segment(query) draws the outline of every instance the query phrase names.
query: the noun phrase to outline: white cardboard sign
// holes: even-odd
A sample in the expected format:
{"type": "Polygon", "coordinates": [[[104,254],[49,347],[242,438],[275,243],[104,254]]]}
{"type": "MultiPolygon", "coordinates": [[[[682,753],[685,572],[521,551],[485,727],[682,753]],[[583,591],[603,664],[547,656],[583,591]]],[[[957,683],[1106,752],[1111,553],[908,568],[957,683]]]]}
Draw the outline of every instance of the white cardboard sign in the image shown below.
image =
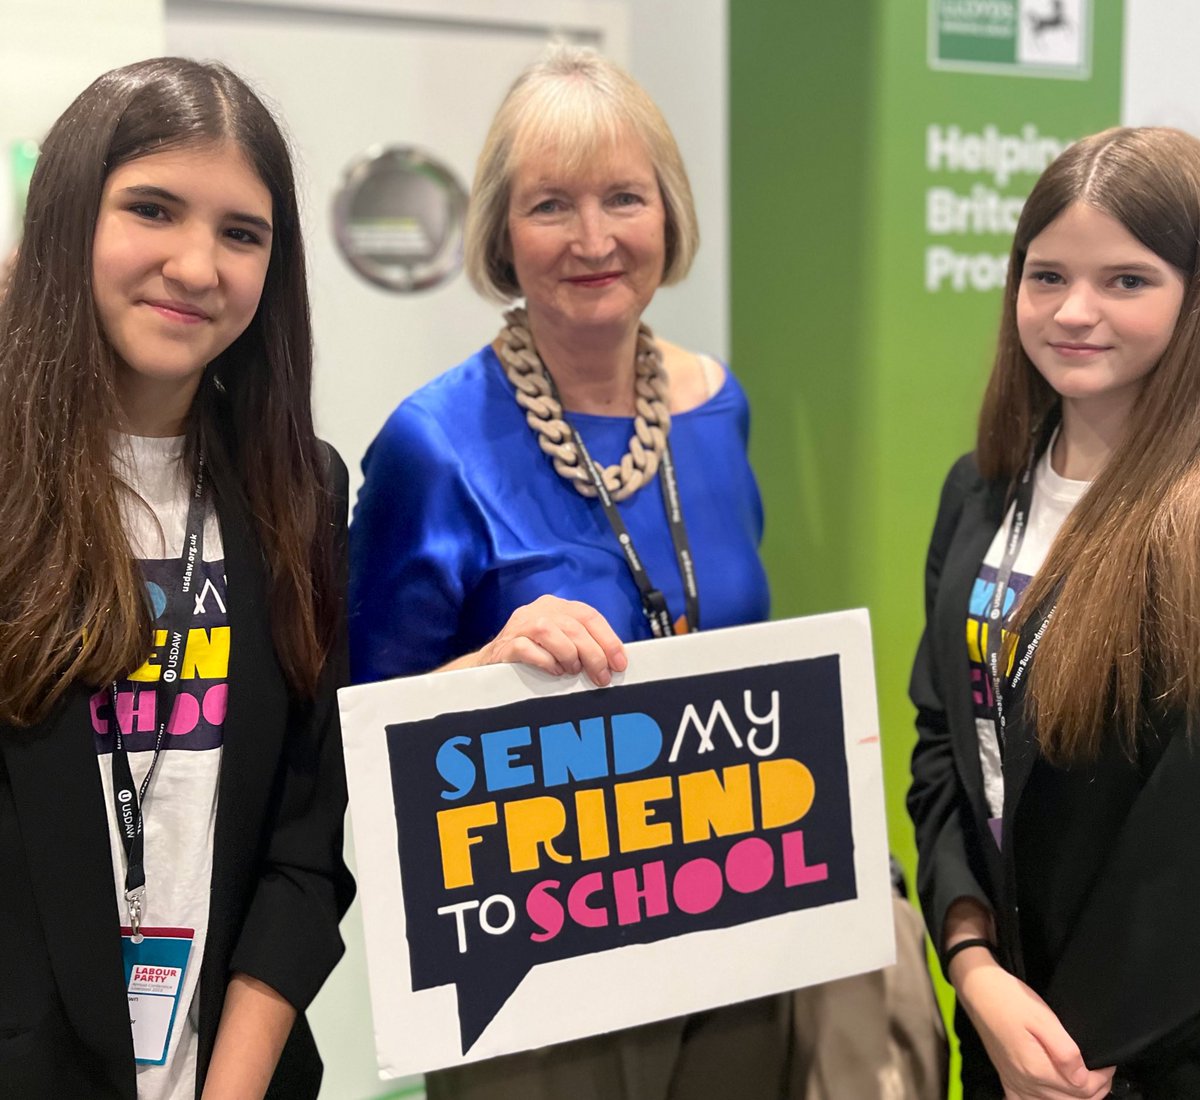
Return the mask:
{"type": "Polygon", "coordinates": [[[628,645],[629,669],[605,689],[509,664],[346,688],[339,693],[379,1065],[385,1078],[446,1067],[741,1001],[882,967],[895,959],[870,625],[865,611],[852,611],[628,645]]]}

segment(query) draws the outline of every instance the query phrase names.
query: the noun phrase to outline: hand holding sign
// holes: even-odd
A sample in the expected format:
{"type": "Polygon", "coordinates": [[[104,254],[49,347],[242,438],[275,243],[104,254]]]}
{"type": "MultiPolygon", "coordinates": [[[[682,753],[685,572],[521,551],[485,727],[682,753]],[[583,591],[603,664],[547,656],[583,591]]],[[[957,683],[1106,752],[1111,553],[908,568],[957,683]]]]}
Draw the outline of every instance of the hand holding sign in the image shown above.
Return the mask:
{"type": "Polygon", "coordinates": [[[623,672],[628,665],[622,643],[604,617],[590,605],[549,595],[544,595],[513,612],[500,634],[476,653],[451,664],[453,668],[475,667],[500,663],[522,663],[556,676],[586,673],[593,683],[603,687],[610,683],[613,672],[623,672]]]}

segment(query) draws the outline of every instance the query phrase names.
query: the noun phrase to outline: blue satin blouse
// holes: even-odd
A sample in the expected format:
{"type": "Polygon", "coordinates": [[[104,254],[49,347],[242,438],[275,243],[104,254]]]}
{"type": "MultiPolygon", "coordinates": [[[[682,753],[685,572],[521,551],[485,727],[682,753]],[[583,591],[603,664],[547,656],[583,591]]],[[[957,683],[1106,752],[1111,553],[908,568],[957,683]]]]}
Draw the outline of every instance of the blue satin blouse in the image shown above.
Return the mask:
{"type": "MultiPolygon", "coordinates": [[[[499,632],[515,609],[548,593],[596,607],[625,642],[652,637],[635,585],[599,502],[583,498],[557,474],[528,425],[493,349],[486,347],[407,398],[392,414],[363,458],[364,479],[350,529],[350,641],[353,680],[366,682],[428,671],[485,644],[499,632]]],[[[757,552],[763,525],[761,499],[746,455],[749,413],[744,391],[729,372],[721,388],[705,404],[672,417],[671,442],[698,582],[702,630],[764,620],[769,610],[767,580],[757,552]]],[[[652,582],[663,591],[674,619],[684,612],[683,590],[658,483],[640,490],[618,506],[652,582]]],[[[632,432],[632,418],[567,413],[597,462],[619,462],[632,432]]]]}

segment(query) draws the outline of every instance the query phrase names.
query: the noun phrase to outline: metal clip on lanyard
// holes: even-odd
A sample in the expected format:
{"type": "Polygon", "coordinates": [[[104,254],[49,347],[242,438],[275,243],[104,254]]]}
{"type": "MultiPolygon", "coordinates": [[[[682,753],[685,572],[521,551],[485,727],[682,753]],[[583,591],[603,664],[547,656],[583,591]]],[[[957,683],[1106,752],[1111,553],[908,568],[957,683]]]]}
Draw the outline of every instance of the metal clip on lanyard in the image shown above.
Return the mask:
{"type": "MultiPolygon", "coordinates": [[[[575,426],[567,422],[568,427],[611,527],[623,552],[629,570],[638,588],[643,612],[656,638],[673,636],[676,632],[664,595],[651,582],[616,505],[613,501],[599,469],[592,458],[575,426]]],[[[685,595],[685,612],[688,632],[698,631],[700,623],[698,592],[692,555],[683,517],[673,459],[668,440],[661,455],[659,477],[662,497],[685,595]]],[[[545,375],[555,399],[562,405],[553,379],[547,370],[545,375]]]]}
{"type": "MultiPolygon", "coordinates": [[[[189,504],[181,564],[181,579],[177,592],[169,593],[166,613],[166,658],[162,668],[156,700],[157,727],[153,759],[141,784],[136,790],[119,720],[117,680],[112,681],[109,688],[114,736],[112,759],[113,796],[117,822],[126,856],[125,894],[134,942],[142,942],[140,929],[145,908],[144,824],[143,806],[164,743],[167,726],[180,690],[180,671],[186,646],[187,624],[191,617],[189,602],[196,565],[203,560],[204,518],[204,465],[202,456],[198,461],[196,475],[189,504]]],[[[136,708],[131,707],[130,734],[136,708]]]]}

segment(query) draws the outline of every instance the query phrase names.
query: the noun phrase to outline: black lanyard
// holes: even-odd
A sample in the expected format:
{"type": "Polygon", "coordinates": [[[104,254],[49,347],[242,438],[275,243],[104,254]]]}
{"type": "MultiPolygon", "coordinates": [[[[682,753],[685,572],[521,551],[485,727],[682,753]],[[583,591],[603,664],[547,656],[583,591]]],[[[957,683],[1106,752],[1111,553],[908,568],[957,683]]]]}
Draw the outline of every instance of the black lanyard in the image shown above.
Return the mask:
{"type": "MultiPolygon", "coordinates": [[[[197,565],[203,561],[204,521],[204,469],[202,456],[198,463],[188,510],[181,564],[181,579],[176,591],[168,592],[164,620],[166,627],[165,657],[157,687],[156,707],[157,727],[153,759],[139,788],[135,787],[118,715],[118,688],[116,679],[109,685],[114,743],[112,755],[113,798],[119,832],[126,856],[125,896],[129,909],[130,925],[136,943],[141,941],[140,926],[145,903],[144,831],[144,801],[158,762],[170,717],[181,688],[180,676],[193,604],[192,593],[197,565]]],[[[130,733],[136,708],[131,707],[130,733]]]]}
{"type": "Polygon", "coordinates": [[[994,723],[998,751],[1002,760],[1004,754],[1006,717],[1004,712],[1002,671],[1004,603],[1013,569],[1023,543],[1033,500],[1033,473],[1038,454],[1035,450],[1019,482],[1013,506],[1012,519],[1004,552],[996,575],[994,592],[986,614],[987,636],[986,663],[991,682],[996,716],[994,723]]]}
{"type": "MultiPolygon", "coordinates": [[[[653,586],[634,546],[633,541],[598,468],[574,425],[567,422],[573,441],[586,468],[609,523],[623,552],[626,563],[639,591],[642,609],[655,638],[672,636],[676,631],[662,591],[653,586]]],[[[684,591],[687,628],[689,632],[698,631],[700,623],[698,592],[692,555],[684,521],[672,454],[667,441],[660,462],[659,481],[666,515],[684,591]]],[[[557,389],[550,374],[545,371],[554,398],[561,404],[557,389]]]]}
{"type": "Polygon", "coordinates": [[[1055,613],[1057,605],[1057,600],[1050,608],[1039,627],[1030,640],[1022,657],[1018,663],[1009,686],[1012,691],[1016,690],[1035,655],[1047,628],[1055,613]]]}

